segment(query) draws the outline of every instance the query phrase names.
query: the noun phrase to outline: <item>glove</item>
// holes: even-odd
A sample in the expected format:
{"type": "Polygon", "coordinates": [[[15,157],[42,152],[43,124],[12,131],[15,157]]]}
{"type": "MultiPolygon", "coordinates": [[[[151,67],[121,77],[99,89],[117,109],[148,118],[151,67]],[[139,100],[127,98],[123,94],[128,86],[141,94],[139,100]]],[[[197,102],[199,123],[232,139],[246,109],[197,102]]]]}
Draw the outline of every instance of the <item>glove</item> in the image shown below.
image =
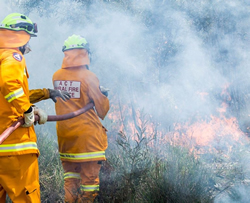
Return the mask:
{"type": "Polygon", "coordinates": [[[52,89],[48,89],[50,94],[50,98],[56,103],[57,101],[56,97],[60,97],[61,98],[65,101],[71,98],[70,94],[68,92],[64,91],[56,90],[52,89]]]}
{"type": "Polygon", "coordinates": [[[107,97],[108,97],[108,93],[109,89],[108,88],[104,88],[103,86],[98,87],[100,88],[100,90],[102,93],[103,94],[107,97]]]}
{"type": "Polygon", "coordinates": [[[39,107],[35,107],[34,110],[34,114],[39,116],[39,118],[40,118],[38,122],[39,124],[43,124],[47,122],[48,117],[46,113],[44,112],[46,111],[42,111],[44,110],[37,108],[39,107]]]}
{"type": "Polygon", "coordinates": [[[33,107],[32,106],[24,113],[23,118],[24,116],[24,121],[25,123],[21,126],[24,127],[28,127],[32,126],[35,120],[34,111],[33,107]]]}

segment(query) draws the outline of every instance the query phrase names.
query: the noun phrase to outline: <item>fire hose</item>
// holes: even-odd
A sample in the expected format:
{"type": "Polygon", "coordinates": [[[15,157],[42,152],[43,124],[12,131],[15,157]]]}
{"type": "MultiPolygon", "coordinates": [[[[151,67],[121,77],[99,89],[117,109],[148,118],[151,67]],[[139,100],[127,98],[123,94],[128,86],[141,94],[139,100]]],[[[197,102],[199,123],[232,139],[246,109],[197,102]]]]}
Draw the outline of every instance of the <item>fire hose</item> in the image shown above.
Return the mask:
{"type": "MultiPolygon", "coordinates": [[[[61,115],[48,115],[48,117],[47,121],[60,121],[70,119],[80,115],[84,113],[90,109],[94,107],[94,104],[92,103],[90,103],[88,104],[82,108],[78,110],[67,114],[61,115]]],[[[12,125],[5,130],[0,136],[0,145],[2,144],[7,137],[11,135],[12,131],[13,132],[19,127],[24,124],[24,119],[20,119],[20,120],[15,121],[12,125]]],[[[40,119],[38,115],[35,115],[35,121],[39,121],[39,119],[40,119]]]]}

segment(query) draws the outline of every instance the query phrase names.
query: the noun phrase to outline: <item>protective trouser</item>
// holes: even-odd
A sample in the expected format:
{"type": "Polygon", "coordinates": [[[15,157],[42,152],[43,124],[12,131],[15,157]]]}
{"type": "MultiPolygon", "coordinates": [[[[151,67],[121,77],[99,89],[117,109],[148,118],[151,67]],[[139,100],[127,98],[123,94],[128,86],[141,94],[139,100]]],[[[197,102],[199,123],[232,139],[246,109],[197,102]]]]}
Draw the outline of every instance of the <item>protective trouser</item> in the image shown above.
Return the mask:
{"type": "Polygon", "coordinates": [[[98,194],[99,188],[99,173],[101,166],[101,161],[82,162],[78,163],[76,162],[72,162],[62,161],[62,165],[64,170],[64,182],[65,198],[65,202],[68,203],[78,202],[79,203],[93,203],[95,198],[98,194]]]}
{"type": "Polygon", "coordinates": [[[37,154],[24,154],[26,155],[4,156],[0,156],[0,203],[6,203],[6,192],[13,203],[40,203],[40,191],[39,180],[38,159],[37,154]]]}

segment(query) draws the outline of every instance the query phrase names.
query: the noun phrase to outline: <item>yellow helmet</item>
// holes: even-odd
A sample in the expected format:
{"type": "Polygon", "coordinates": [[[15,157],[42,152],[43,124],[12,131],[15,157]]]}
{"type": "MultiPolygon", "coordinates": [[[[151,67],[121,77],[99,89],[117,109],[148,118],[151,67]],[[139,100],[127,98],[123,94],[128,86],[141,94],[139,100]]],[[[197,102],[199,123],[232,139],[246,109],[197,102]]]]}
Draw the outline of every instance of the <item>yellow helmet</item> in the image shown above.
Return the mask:
{"type": "Polygon", "coordinates": [[[65,40],[62,50],[63,52],[68,50],[75,49],[86,49],[89,53],[89,43],[86,41],[87,40],[79,35],[73,35],[69,37],[65,40]]]}
{"type": "Polygon", "coordinates": [[[5,17],[3,21],[2,21],[0,25],[0,29],[6,29],[16,31],[24,31],[28,33],[31,37],[33,37],[37,36],[36,33],[38,32],[37,28],[37,24],[32,22],[28,17],[22,14],[18,13],[12,13],[5,17]]]}

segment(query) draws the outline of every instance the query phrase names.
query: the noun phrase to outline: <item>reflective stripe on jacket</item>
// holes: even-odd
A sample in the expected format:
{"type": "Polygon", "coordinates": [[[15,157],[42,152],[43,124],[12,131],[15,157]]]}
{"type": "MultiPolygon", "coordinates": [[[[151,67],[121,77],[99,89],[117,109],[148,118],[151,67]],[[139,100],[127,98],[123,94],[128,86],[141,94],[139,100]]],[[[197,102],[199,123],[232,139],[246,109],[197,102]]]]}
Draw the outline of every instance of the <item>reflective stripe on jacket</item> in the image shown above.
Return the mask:
{"type": "Polygon", "coordinates": [[[26,143],[12,144],[4,144],[0,145],[0,153],[3,152],[21,151],[33,149],[37,149],[37,144],[34,142],[24,142],[26,143]]]}
{"type": "Polygon", "coordinates": [[[60,157],[61,159],[76,160],[83,160],[98,159],[102,160],[105,159],[105,151],[99,151],[101,152],[96,152],[80,153],[60,153],[60,157]]]}
{"type": "MultiPolygon", "coordinates": [[[[23,113],[28,110],[31,105],[32,105],[29,100],[28,73],[26,67],[25,59],[19,50],[14,48],[13,49],[3,48],[0,51],[0,116],[0,123],[1,121],[0,129],[0,133],[1,133],[20,117],[23,116],[23,113]]],[[[39,154],[36,144],[36,135],[33,126],[26,128],[20,127],[13,132],[3,143],[0,147],[0,156],[16,155],[32,153],[36,153],[39,154]]]]}
{"type": "Polygon", "coordinates": [[[105,160],[105,151],[108,145],[107,140],[106,130],[102,125],[98,116],[103,120],[109,109],[109,101],[107,97],[102,94],[99,88],[99,81],[95,74],[88,70],[85,65],[87,54],[86,50],[82,49],[72,49],[74,50],[64,51],[65,55],[62,66],[53,76],[53,80],[54,88],[59,90],[68,91],[71,95],[72,98],[66,102],[59,99],[55,105],[57,115],[67,114],[82,108],[90,102],[94,102],[95,110],[93,108],[81,115],[71,119],[57,122],[57,131],[60,157],[62,161],[79,162],[105,160]],[[77,66],[69,67],[70,64],[79,65],[77,66]]]}
{"type": "Polygon", "coordinates": [[[14,91],[9,93],[9,94],[5,96],[5,99],[9,102],[10,102],[24,95],[24,92],[22,87],[14,91]]]}

